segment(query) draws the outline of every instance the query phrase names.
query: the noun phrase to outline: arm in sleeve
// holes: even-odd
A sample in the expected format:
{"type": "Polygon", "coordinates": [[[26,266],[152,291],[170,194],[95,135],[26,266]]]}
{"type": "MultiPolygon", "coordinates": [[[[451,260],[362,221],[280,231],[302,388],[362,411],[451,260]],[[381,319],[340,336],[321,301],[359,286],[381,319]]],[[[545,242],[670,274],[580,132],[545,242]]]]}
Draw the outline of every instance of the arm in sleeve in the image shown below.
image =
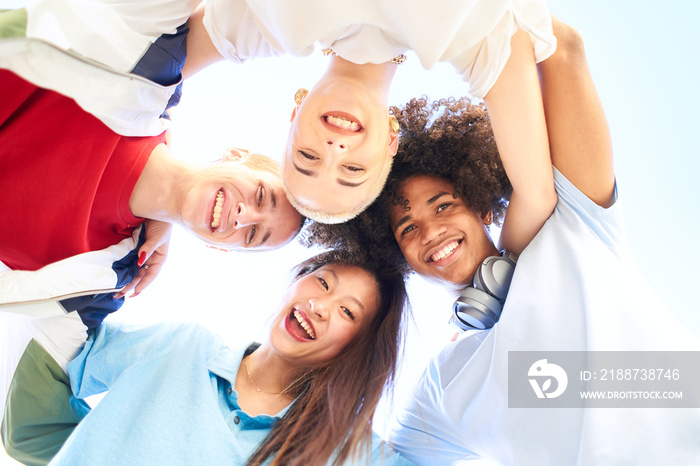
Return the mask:
{"type": "Polygon", "coordinates": [[[598,205],[608,208],[615,202],[615,182],[613,162],[612,142],[604,111],[587,64],[582,38],[576,30],[553,17],[553,26],[558,44],[556,52],[538,65],[553,165],[580,191],[598,205]]]}
{"type": "Polygon", "coordinates": [[[204,332],[201,327],[195,324],[185,324],[167,323],[149,326],[132,326],[109,323],[102,323],[89,337],[82,352],[67,366],[73,392],[77,397],[82,398],[104,392],[112,386],[122,373],[128,370],[139,370],[139,362],[164,357],[176,349],[189,347],[196,341],[203,339],[208,333],[204,332]]]}
{"type": "Polygon", "coordinates": [[[401,456],[401,455],[394,450],[375,433],[373,433],[372,442],[372,455],[371,462],[367,462],[368,464],[386,466],[409,466],[414,464],[401,456]]]}
{"type": "Polygon", "coordinates": [[[481,331],[450,344],[435,358],[429,364],[414,388],[411,398],[401,411],[393,427],[389,443],[403,457],[417,464],[452,464],[456,461],[482,458],[473,448],[464,436],[464,422],[472,417],[467,413],[473,404],[482,402],[478,399],[481,382],[489,369],[489,364],[481,364],[475,354],[483,344],[490,331],[481,331]]]}
{"type": "Polygon", "coordinates": [[[476,454],[469,450],[463,445],[455,441],[456,436],[449,430],[457,427],[442,415],[441,398],[439,391],[430,379],[430,369],[422,377],[414,392],[411,400],[399,415],[391,433],[390,444],[402,457],[416,464],[424,464],[447,465],[459,460],[480,458],[476,454]]]}
{"type": "Polygon", "coordinates": [[[68,377],[47,351],[36,340],[31,340],[19,362],[10,385],[4,410],[1,430],[3,444],[9,456],[27,465],[46,465],[58,451],[80,421],[89,413],[90,409],[87,403],[74,397],[71,391],[68,377]]]}

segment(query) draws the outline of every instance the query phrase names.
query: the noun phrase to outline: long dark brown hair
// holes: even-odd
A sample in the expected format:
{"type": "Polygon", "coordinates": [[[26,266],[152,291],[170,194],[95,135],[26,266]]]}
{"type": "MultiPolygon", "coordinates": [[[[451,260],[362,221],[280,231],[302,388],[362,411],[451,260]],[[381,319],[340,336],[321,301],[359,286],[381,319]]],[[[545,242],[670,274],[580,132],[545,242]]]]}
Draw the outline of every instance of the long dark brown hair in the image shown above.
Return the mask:
{"type": "Polygon", "coordinates": [[[336,250],[318,255],[300,264],[295,270],[295,280],[330,264],[358,266],[372,275],[376,281],[380,296],[380,305],[374,316],[338,356],[321,367],[315,368],[297,380],[289,391],[296,398],[282,419],[275,423],[271,431],[247,462],[250,466],[263,464],[268,458],[274,457],[271,465],[311,465],[326,464],[335,453],[333,464],[338,465],[351,458],[370,452],[372,432],[372,418],[379,400],[385,389],[393,384],[399,353],[402,346],[405,312],[408,302],[403,276],[398,271],[374,262],[365,255],[336,250]]]}

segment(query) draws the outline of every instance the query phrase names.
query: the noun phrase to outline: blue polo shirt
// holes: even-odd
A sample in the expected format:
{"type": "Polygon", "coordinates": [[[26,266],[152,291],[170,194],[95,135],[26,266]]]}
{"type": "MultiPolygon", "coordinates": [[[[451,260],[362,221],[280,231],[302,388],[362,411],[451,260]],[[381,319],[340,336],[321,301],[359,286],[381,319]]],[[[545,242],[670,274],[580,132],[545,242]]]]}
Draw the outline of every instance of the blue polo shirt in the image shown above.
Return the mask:
{"type": "MultiPolygon", "coordinates": [[[[138,327],[103,323],[88,339],[83,350],[68,368],[72,389],[76,396],[82,398],[109,390],[97,407],[80,423],[50,464],[55,465],[154,465],[158,464],[207,465],[222,464],[243,465],[287,408],[273,416],[265,415],[252,416],[243,411],[238,403],[238,394],[233,388],[238,368],[248,345],[232,348],[227,347],[221,338],[196,324],[163,324],[147,327],[138,327]]],[[[375,436],[372,464],[410,464],[399,458],[375,436]]]]}

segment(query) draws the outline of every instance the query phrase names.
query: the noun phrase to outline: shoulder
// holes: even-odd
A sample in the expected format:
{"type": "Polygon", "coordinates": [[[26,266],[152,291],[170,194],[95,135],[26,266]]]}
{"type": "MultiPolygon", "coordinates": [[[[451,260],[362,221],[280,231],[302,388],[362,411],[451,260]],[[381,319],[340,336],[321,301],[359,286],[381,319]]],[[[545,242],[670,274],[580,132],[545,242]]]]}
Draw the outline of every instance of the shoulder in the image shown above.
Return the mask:
{"type": "Polygon", "coordinates": [[[207,349],[211,342],[219,338],[203,325],[192,323],[167,322],[150,325],[128,324],[116,322],[103,322],[95,331],[94,335],[89,338],[104,345],[111,340],[110,344],[119,343],[129,346],[149,347],[153,349],[153,354],[183,350],[187,352],[192,352],[199,348],[207,349]]]}
{"type": "Polygon", "coordinates": [[[570,225],[581,223],[585,225],[604,240],[609,241],[617,237],[624,238],[624,222],[621,203],[618,197],[617,183],[614,187],[610,206],[604,207],[596,203],[580,190],[556,168],[554,168],[554,179],[558,200],[555,211],[550,220],[554,223],[563,223],[570,225]]]}

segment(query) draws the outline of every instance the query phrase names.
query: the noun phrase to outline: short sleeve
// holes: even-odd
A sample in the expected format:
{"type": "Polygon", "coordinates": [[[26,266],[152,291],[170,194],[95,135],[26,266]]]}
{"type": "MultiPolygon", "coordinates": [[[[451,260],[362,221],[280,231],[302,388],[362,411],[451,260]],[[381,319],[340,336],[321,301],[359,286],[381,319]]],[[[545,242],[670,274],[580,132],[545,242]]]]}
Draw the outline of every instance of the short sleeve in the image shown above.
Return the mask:
{"type": "Polygon", "coordinates": [[[253,58],[276,56],[281,54],[266,39],[263,35],[258,22],[245,1],[239,0],[206,0],[205,6],[204,25],[215,47],[224,58],[235,63],[241,63],[253,58]]]}

